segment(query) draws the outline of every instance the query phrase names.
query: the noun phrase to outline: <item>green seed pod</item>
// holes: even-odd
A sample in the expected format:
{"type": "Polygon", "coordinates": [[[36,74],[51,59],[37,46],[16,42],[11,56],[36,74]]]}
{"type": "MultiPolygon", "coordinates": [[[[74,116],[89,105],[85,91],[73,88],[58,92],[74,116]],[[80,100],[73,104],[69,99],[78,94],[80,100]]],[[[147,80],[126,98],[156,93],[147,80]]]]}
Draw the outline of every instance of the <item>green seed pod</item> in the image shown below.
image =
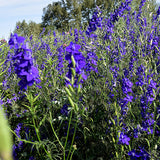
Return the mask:
{"type": "Polygon", "coordinates": [[[68,85],[70,91],[74,93],[75,93],[73,87],[70,85],[68,85]]]}
{"type": "Polygon", "coordinates": [[[73,76],[75,77],[76,75],[75,69],[71,68],[73,76]]]}
{"type": "Polygon", "coordinates": [[[72,107],[74,108],[74,103],[71,98],[71,97],[68,96],[69,101],[72,107]]]}
{"type": "Polygon", "coordinates": [[[70,79],[67,77],[65,77],[66,80],[70,82],[70,79]]]}
{"type": "Polygon", "coordinates": [[[70,97],[72,96],[68,88],[66,86],[65,89],[67,93],[70,97]]]}
{"type": "Polygon", "coordinates": [[[79,83],[82,78],[82,75],[79,75],[78,82],[79,83]]]}
{"type": "Polygon", "coordinates": [[[8,124],[7,120],[4,116],[4,113],[2,108],[0,105],[0,157],[4,160],[12,160],[12,139],[8,124]]]}
{"type": "Polygon", "coordinates": [[[80,93],[81,89],[81,84],[78,84],[78,95],[80,93]]]}
{"type": "Polygon", "coordinates": [[[73,86],[75,81],[73,75],[71,78],[71,83],[73,86]]]}
{"type": "Polygon", "coordinates": [[[76,63],[74,58],[72,54],[71,59],[73,64],[73,68],[75,68],[76,63]]]}
{"type": "Polygon", "coordinates": [[[113,143],[115,143],[115,139],[116,138],[112,137],[113,143]]]}
{"type": "Polygon", "coordinates": [[[77,104],[75,104],[75,110],[77,113],[79,109],[77,104]]]}

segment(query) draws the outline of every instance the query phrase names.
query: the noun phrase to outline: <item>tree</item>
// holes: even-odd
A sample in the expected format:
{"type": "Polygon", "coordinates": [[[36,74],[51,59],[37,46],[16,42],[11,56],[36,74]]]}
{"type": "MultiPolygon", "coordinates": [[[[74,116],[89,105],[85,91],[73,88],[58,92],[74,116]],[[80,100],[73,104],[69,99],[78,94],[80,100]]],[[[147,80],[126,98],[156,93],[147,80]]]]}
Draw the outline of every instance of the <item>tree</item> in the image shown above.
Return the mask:
{"type": "Polygon", "coordinates": [[[56,29],[68,29],[72,26],[77,27],[79,27],[83,25],[83,23],[88,23],[92,15],[96,8],[96,6],[100,6],[101,8],[106,10],[109,12],[111,8],[111,6],[113,7],[114,2],[116,2],[116,0],[114,1],[112,0],[78,0],[62,0],[58,2],[54,2],[43,9],[42,24],[43,27],[45,27],[49,25],[54,26],[55,26],[56,29]]]}
{"type": "Polygon", "coordinates": [[[40,23],[38,24],[33,21],[31,21],[28,23],[27,24],[25,20],[21,21],[23,22],[18,21],[16,24],[16,26],[13,32],[25,37],[26,36],[31,36],[31,35],[35,36],[39,36],[39,35],[42,31],[42,27],[40,23]]]}
{"type": "Polygon", "coordinates": [[[22,36],[26,36],[28,33],[28,25],[24,19],[21,23],[20,21],[16,22],[16,26],[13,32],[15,33],[15,32],[22,35],[22,36]]]}
{"type": "Polygon", "coordinates": [[[62,2],[53,2],[53,3],[48,5],[47,7],[43,9],[42,24],[43,27],[52,26],[53,26],[57,29],[62,28],[66,28],[64,27],[69,25],[68,24],[69,16],[65,7],[65,6],[62,5],[62,2]]]}

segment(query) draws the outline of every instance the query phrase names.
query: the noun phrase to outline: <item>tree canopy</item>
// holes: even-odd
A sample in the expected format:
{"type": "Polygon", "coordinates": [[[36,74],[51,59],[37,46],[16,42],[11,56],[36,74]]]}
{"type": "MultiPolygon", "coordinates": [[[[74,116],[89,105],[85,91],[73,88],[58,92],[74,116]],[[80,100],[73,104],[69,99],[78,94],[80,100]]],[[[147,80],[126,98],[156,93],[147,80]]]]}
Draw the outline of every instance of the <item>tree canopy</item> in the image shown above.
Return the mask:
{"type": "Polygon", "coordinates": [[[113,6],[115,2],[119,1],[118,0],[112,1],[114,0],[88,0],[62,0],[58,2],[54,2],[43,9],[42,24],[43,27],[45,27],[49,25],[55,27],[55,29],[68,29],[72,26],[77,27],[84,25],[84,23],[88,23],[92,15],[96,8],[96,6],[98,6],[104,10],[106,10],[109,12],[113,6]]]}
{"type": "Polygon", "coordinates": [[[13,32],[16,33],[17,33],[22,36],[29,36],[34,35],[34,36],[38,35],[42,32],[42,28],[40,22],[38,25],[36,22],[32,21],[31,20],[28,24],[24,19],[21,23],[21,21],[16,22],[16,26],[13,32]]]}

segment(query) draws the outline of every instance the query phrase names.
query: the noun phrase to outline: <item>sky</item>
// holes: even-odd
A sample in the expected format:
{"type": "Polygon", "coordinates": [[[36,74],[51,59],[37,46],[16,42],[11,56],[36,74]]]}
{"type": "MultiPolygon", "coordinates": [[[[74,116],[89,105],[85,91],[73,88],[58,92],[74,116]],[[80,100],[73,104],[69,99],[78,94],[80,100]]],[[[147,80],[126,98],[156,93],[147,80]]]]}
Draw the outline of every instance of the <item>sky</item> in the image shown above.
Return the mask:
{"type": "Polygon", "coordinates": [[[157,3],[160,3],[160,0],[156,0],[157,3]]]}
{"type": "MultiPolygon", "coordinates": [[[[25,20],[27,23],[31,20],[37,23],[41,23],[42,19],[41,20],[43,13],[43,8],[47,7],[47,5],[53,3],[51,2],[59,1],[57,0],[0,0],[0,39],[4,37],[7,41],[9,39],[10,33],[14,30],[16,26],[16,22],[25,20]]],[[[160,0],[156,0],[158,4],[159,2],[160,4],[160,0]]]]}
{"type": "Polygon", "coordinates": [[[37,23],[39,23],[42,21],[43,9],[43,8],[47,7],[47,5],[57,1],[59,0],[0,0],[0,39],[5,38],[7,41],[8,39],[9,38],[11,31],[12,33],[16,26],[16,22],[25,20],[27,23],[32,20],[33,21],[37,23]]]}

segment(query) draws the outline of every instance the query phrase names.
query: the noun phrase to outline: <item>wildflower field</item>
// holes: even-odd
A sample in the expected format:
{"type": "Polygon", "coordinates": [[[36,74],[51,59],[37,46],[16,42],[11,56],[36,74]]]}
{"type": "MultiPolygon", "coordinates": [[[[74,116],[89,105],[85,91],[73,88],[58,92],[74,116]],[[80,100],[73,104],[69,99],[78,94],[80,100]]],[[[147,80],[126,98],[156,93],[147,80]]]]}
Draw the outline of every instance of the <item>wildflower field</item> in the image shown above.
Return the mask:
{"type": "Polygon", "coordinates": [[[131,159],[140,160],[156,160],[160,159],[160,95],[159,91],[160,85],[160,23],[159,19],[160,11],[160,7],[156,14],[152,14],[149,2],[145,0],[141,0],[138,11],[135,10],[132,0],[127,0],[119,5],[108,17],[97,6],[97,10],[93,15],[87,29],[77,29],[73,28],[68,32],[59,33],[55,31],[50,32],[45,36],[43,31],[38,37],[23,37],[17,34],[12,34],[8,42],[2,41],[0,47],[0,102],[1,108],[5,113],[5,117],[8,121],[9,127],[9,131],[12,137],[12,142],[10,142],[12,149],[12,153],[3,150],[3,145],[0,140],[0,157],[6,160],[12,159],[17,160],[85,160],[127,160],[131,159]]]}

